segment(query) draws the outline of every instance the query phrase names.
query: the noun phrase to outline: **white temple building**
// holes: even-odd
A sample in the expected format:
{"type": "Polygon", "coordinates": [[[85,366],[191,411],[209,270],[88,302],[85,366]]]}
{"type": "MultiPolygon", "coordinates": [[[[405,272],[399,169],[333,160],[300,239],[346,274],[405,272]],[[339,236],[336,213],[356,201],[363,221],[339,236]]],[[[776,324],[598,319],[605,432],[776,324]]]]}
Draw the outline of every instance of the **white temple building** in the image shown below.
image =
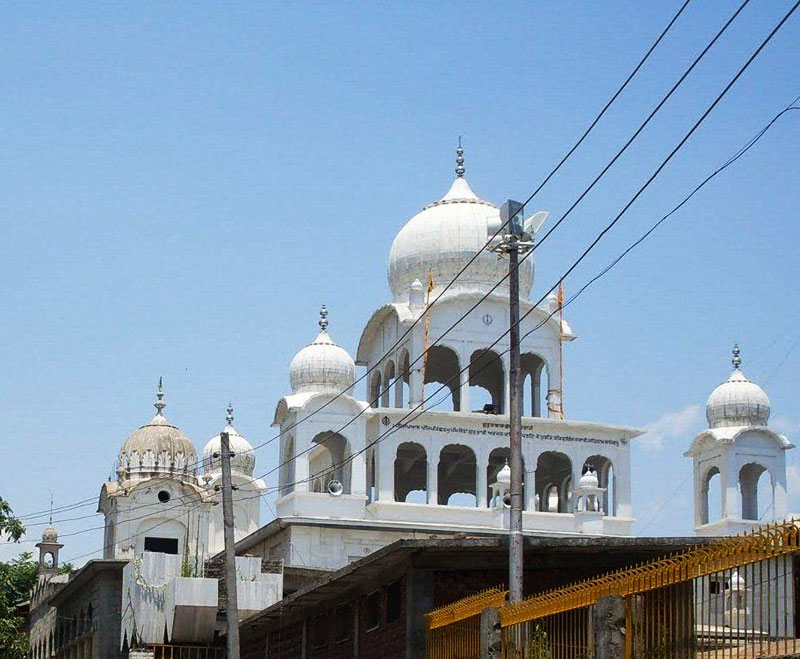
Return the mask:
{"type": "Polygon", "coordinates": [[[693,459],[694,472],[695,528],[697,534],[705,536],[734,535],[771,521],[787,519],[788,511],[785,452],[795,446],[785,437],[769,428],[770,402],[764,390],[745,376],[741,369],[740,349],[737,344],[733,350],[733,369],[728,379],[713,391],[707,402],[706,414],[709,427],[697,435],[685,455],[693,459]],[[717,503],[711,500],[711,484],[717,480],[717,503]],[[714,502],[720,507],[714,510],[714,502]]]}
{"type": "MultiPolygon", "coordinates": [[[[280,435],[276,519],[262,527],[259,502],[267,486],[256,474],[253,447],[235,430],[230,406],[224,431],[231,437],[236,550],[300,567],[336,569],[398,539],[412,537],[506,534],[508,526],[509,370],[507,261],[485,248],[490,231],[501,224],[499,207],[475,195],[464,175],[463,149],[458,148],[455,179],[444,197],[425,206],[400,229],[389,250],[388,279],[391,301],[379,307],[366,322],[354,358],[329,335],[328,309],[321,308],[318,335],[292,359],[289,369],[290,392],[278,401],[272,420],[280,435]],[[357,366],[366,370],[357,385],[357,366]]],[[[521,262],[521,378],[523,382],[524,533],[531,535],[632,536],[634,516],[631,498],[630,442],[644,431],[626,426],[565,417],[563,347],[576,338],[551,292],[538,307],[529,300],[534,287],[534,258],[521,262]]],[[[219,433],[205,446],[201,466],[192,442],[163,416],[163,394],[159,383],[155,418],[131,434],[119,453],[117,479],[104,484],[98,509],[106,515],[105,558],[129,559],[147,550],[188,556],[197,562],[224,549],[220,499],[219,433]]],[[[687,455],[694,459],[696,524],[699,535],[735,533],[764,521],[783,518],[787,513],[785,451],[793,445],[768,427],[769,401],[764,391],[742,375],[737,347],[731,377],[711,394],[707,408],[709,428],[696,437],[687,455]],[[718,474],[721,485],[720,518],[709,514],[709,482],[718,474]],[[759,479],[768,474],[773,500],[769,511],[758,512],[759,479]]]]}
{"type": "MultiPolygon", "coordinates": [[[[392,300],[375,311],[365,325],[354,359],[328,333],[328,311],[322,307],[319,335],[296,355],[290,365],[291,392],[278,402],[273,420],[281,435],[278,523],[268,525],[244,543],[252,549],[257,542],[264,555],[321,568],[336,568],[401,537],[457,534],[486,535],[506,533],[509,518],[501,494],[508,449],[509,343],[504,333],[508,326],[507,262],[484,248],[488,227],[499,226],[499,206],[477,197],[464,176],[463,152],[459,147],[455,181],[443,197],[427,205],[404,225],[391,246],[387,271],[392,300]],[[356,391],[356,365],[367,368],[367,377],[356,391]]],[[[622,425],[566,419],[562,407],[562,346],[576,337],[559,313],[557,295],[549,295],[541,307],[528,301],[535,281],[532,257],[521,263],[521,376],[524,381],[523,435],[525,471],[523,527],[527,534],[631,535],[633,520],[630,491],[630,441],[643,431],[622,425]]]]}

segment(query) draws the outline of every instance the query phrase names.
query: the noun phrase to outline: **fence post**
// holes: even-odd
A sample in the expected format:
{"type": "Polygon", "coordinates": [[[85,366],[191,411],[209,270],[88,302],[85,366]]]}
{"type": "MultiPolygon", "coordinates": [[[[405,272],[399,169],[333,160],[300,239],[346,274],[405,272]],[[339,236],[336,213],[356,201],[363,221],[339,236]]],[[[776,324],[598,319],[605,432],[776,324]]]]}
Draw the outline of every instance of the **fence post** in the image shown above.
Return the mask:
{"type": "Polygon", "coordinates": [[[625,627],[626,615],[624,598],[620,596],[607,596],[597,599],[592,616],[595,653],[595,659],[625,659],[625,627]]]}
{"type": "Polygon", "coordinates": [[[502,636],[499,610],[495,607],[490,607],[483,610],[480,615],[480,659],[501,659],[502,649],[502,636]]]}

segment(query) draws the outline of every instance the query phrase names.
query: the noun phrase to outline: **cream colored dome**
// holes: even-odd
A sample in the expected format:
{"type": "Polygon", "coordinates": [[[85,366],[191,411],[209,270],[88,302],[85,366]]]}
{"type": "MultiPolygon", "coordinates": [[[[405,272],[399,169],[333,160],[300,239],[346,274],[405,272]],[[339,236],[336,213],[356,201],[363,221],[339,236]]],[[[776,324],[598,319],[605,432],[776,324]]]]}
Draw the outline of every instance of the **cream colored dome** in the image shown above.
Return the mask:
{"type": "Polygon", "coordinates": [[[298,352],[290,364],[290,382],[293,393],[322,392],[337,394],[353,386],[355,379],[355,363],[347,351],[333,342],[327,332],[327,311],[323,305],[320,323],[321,330],[315,341],[298,352]]]}
{"type": "MultiPolygon", "coordinates": [[[[228,433],[230,449],[233,454],[231,458],[231,471],[252,477],[255,467],[255,456],[252,446],[245,437],[239,434],[233,426],[233,412],[232,407],[228,406],[227,426],[221,431],[228,433]]],[[[221,473],[221,460],[219,456],[221,445],[221,433],[211,438],[204,448],[204,470],[205,474],[221,473]]]]}
{"type": "MultiPolygon", "coordinates": [[[[493,204],[477,197],[464,177],[459,174],[444,198],[427,206],[400,230],[391,247],[388,266],[389,283],[395,302],[407,301],[414,281],[428,282],[429,275],[433,278],[434,290],[445,285],[458,276],[449,290],[486,292],[508,273],[508,262],[483,247],[487,241],[487,220],[499,218],[499,208],[493,204]],[[480,255],[467,268],[463,274],[458,274],[476,253],[480,255]]],[[[533,281],[533,258],[529,257],[520,264],[520,294],[524,299],[529,296],[533,281]]],[[[500,294],[508,294],[507,280],[495,290],[500,294]]]]}
{"type": "Polygon", "coordinates": [[[166,476],[196,482],[197,453],[190,439],[178,428],[170,424],[163,415],[164,408],[162,387],[160,380],[156,404],[157,414],[150,422],[133,432],[123,445],[119,453],[117,471],[119,480],[141,480],[157,476],[166,476]]]}
{"type": "Polygon", "coordinates": [[[761,387],[750,381],[740,369],[739,347],[735,346],[733,352],[734,356],[733,360],[734,368],[729,378],[715,389],[709,397],[706,408],[707,419],[710,428],[749,426],[766,426],[770,415],[770,401],[767,395],[761,387]]]}
{"type": "Polygon", "coordinates": [[[56,529],[49,525],[48,525],[43,532],[42,537],[42,543],[57,543],[58,539],[58,535],[56,529]]]}

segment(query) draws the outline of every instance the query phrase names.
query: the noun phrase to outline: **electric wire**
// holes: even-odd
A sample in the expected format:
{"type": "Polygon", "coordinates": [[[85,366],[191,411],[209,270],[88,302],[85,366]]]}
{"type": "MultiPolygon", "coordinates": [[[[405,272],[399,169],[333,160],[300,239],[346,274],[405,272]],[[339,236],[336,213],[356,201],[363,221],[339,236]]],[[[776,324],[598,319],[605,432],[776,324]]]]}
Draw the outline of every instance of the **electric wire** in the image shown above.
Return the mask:
{"type": "MultiPolygon", "coordinates": [[[[684,137],[669,154],[656,170],[639,189],[613,220],[603,230],[564,274],[559,280],[537,303],[521,316],[519,323],[536,309],[541,301],[561,284],[610,229],[617,223],[622,216],[657,176],[703,122],[746,70],[769,42],[796,10],[800,4],[800,0],[798,0],[764,40],[731,80],[684,137]]],[[[359,453],[374,445],[380,438],[376,438],[363,449],[359,453]]],[[[490,348],[497,344],[509,331],[508,330],[489,347],[490,348]]],[[[437,391],[441,391],[447,384],[443,384],[437,391]]],[[[455,376],[459,378],[464,369],[463,369],[455,376]]],[[[527,257],[532,252],[527,252],[523,258],[527,257]]],[[[257,495],[262,497],[262,492],[257,495]]],[[[356,456],[350,456],[349,460],[356,456]]],[[[417,406],[422,406],[424,402],[417,406]]]]}
{"type": "MultiPolygon", "coordinates": [[[[620,262],[628,254],[645,240],[665,221],[684,206],[690,199],[710,181],[734,163],[752,148],[781,117],[791,111],[800,110],[800,106],[794,105],[800,100],[799,96],[788,106],[777,114],[755,135],[732,156],[710,174],[676,205],[656,222],[650,228],[596,275],[585,284],[562,305],[553,311],[541,322],[522,336],[522,340],[541,327],[557,313],[561,311],[577,299],[595,282],[601,278],[620,262]]],[[[320,476],[320,473],[315,473],[304,479],[278,485],[265,491],[238,498],[239,501],[259,497],[264,497],[269,493],[308,482],[320,476]]],[[[348,462],[409,422],[397,422],[397,424],[356,454],[348,457],[348,462]]],[[[641,527],[641,534],[659,517],[663,504],[641,527]]],[[[445,389],[450,382],[443,384],[425,399],[426,403],[445,389]]],[[[446,392],[433,406],[434,408],[449,398],[450,394],[446,392]]],[[[337,469],[345,465],[345,461],[330,467],[323,474],[337,469]]],[[[431,409],[430,406],[421,410],[412,421],[431,409]]],[[[284,465],[282,464],[258,478],[263,478],[284,465]]],[[[685,477],[679,484],[675,491],[684,486],[687,479],[685,477]]],[[[102,550],[96,550],[87,554],[76,556],[71,561],[102,550]]],[[[99,529],[104,527],[94,527],[81,532],[99,529]]],[[[488,367],[487,363],[481,370],[488,367]]],[[[77,533],[61,536],[66,537],[77,533]]],[[[457,376],[450,380],[456,380],[457,376]]],[[[132,536],[129,540],[138,536],[132,536]]]]}
{"type": "MultiPolygon", "coordinates": [[[[647,61],[654,50],[671,29],[691,1],[685,0],[678,10],[621,85],[559,162],[539,184],[523,204],[524,209],[541,190],[560,169],[578,148],[647,61]]],[[[396,349],[416,325],[441,298],[458,279],[499,235],[507,225],[507,220],[497,230],[491,238],[469,260],[445,286],[435,299],[428,304],[422,312],[376,363],[354,382],[352,386],[345,389],[308,415],[295,422],[294,427],[306,420],[326,407],[345,394],[362,381],[388,356],[396,349]]],[[[47,515],[51,511],[46,510],[36,513],[28,513],[16,517],[22,520],[47,515]]],[[[76,503],[74,507],[82,507],[95,501],[94,496],[76,503]]],[[[62,512],[74,508],[72,503],[52,510],[62,512]]],[[[272,438],[252,449],[261,448],[277,438],[272,438]]],[[[199,459],[193,466],[199,466],[199,459]]]]}

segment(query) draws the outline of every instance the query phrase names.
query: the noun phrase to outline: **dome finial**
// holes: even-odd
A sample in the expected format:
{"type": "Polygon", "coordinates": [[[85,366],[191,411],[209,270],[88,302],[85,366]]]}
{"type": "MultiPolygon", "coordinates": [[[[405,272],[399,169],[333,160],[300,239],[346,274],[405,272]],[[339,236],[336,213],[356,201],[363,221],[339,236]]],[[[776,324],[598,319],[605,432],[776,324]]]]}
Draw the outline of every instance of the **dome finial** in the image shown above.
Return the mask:
{"type": "Polygon", "coordinates": [[[458,178],[462,178],[465,174],[464,159],[463,155],[464,151],[461,141],[461,136],[459,136],[458,141],[458,146],[456,150],[457,157],[456,158],[456,164],[455,173],[458,178]]]}
{"type": "Polygon", "coordinates": [[[163,401],[163,379],[160,375],[159,379],[157,393],[157,400],[154,406],[157,411],[157,415],[162,415],[162,412],[166,405],[163,401]]]}
{"type": "Polygon", "coordinates": [[[234,419],[233,412],[232,404],[230,402],[229,404],[226,411],[227,413],[226,417],[227,425],[232,427],[234,419]]]}
{"type": "Polygon", "coordinates": [[[318,323],[322,331],[325,332],[328,326],[328,312],[326,307],[323,303],[319,313],[320,318],[318,323]]]}
{"type": "Polygon", "coordinates": [[[740,353],[740,349],[737,341],[734,345],[732,351],[732,363],[735,369],[739,369],[741,362],[740,353]]]}

